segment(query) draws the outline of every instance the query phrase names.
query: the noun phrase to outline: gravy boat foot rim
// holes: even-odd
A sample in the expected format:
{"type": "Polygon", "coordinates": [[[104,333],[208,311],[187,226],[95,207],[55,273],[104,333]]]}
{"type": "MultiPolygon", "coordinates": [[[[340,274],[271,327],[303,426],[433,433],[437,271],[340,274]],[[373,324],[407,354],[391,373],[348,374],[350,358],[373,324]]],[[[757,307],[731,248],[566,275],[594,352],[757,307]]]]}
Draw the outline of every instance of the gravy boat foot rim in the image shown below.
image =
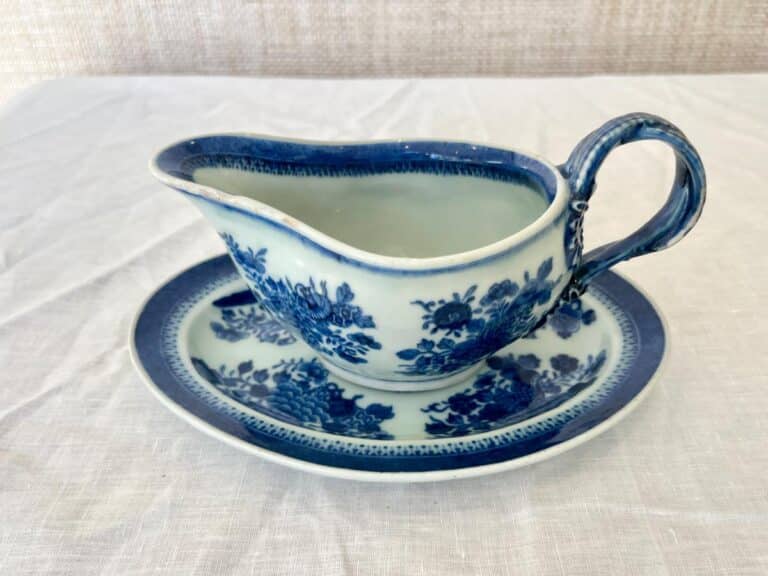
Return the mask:
{"type": "Polygon", "coordinates": [[[415,392],[435,390],[452,386],[469,380],[484,367],[484,362],[480,362],[460,372],[445,377],[412,381],[391,380],[367,378],[337,366],[326,358],[320,356],[320,360],[330,373],[344,380],[358,385],[383,391],[398,392],[415,392]]]}

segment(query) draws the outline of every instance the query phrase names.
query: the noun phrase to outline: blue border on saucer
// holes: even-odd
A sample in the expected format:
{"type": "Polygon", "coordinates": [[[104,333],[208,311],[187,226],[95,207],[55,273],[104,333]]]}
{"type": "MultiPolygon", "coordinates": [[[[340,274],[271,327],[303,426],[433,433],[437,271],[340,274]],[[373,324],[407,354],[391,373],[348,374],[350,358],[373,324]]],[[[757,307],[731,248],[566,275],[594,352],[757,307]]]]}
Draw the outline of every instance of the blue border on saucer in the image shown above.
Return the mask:
{"type": "MultiPolygon", "coordinates": [[[[621,374],[620,380],[598,403],[568,419],[563,425],[542,427],[541,431],[499,444],[478,442],[476,450],[452,450],[450,444],[441,443],[446,448],[428,453],[416,449],[407,453],[383,454],[374,447],[354,453],[342,452],[295,441],[292,434],[269,433],[268,427],[254,426],[231,410],[225,410],[208,402],[190,389],[173,371],[164,332],[179,303],[209,291],[210,286],[223,278],[234,278],[235,269],[227,255],[206,261],[187,270],[160,288],[145,305],[138,318],[133,336],[137,359],[159,391],[176,405],[227,435],[277,454],[315,464],[343,469],[376,472],[417,472],[444,471],[482,466],[517,459],[567,442],[595,427],[619,411],[642,391],[658,368],[664,355],[665,337],[663,324],[652,304],[630,283],[612,272],[605,272],[593,281],[595,288],[608,296],[630,321],[637,341],[636,350],[631,362],[621,374]]],[[[333,443],[344,444],[344,439],[337,437],[333,443]]]]}

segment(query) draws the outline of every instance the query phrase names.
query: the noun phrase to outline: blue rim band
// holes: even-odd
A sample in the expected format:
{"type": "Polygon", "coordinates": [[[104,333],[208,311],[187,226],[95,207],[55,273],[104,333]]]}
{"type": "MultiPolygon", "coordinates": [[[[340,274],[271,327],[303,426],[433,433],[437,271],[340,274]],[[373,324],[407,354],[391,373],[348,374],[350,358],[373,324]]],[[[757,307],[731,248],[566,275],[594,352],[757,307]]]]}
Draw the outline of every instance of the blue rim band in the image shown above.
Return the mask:
{"type": "MultiPolygon", "coordinates": [[[[362,144],[321,144],[309,142],[295,142],[236,135],[215,135],[193,139],[170,146],[158,154],[155,164],[162,172],[184,181],[194,182],[194,170],[203,167],[233,167],[259,173],[299,176],[334,177],[359,177],[391,173],[425,173],[439,175],[469,176],[501,181],[524,183],[543,195],[548,204],[553,203],[557,190],[557,176],[554,168],[534,158],[515,151],[457,142],[425,141],[403,141],[362,144]]],[[[375,272],[405,276],[431,275],[461,270],[492,262],[506,256],[539,237],[549,226],[524,241],[493,254],[466,262],[422,269],[409,269],[380,265],[344,255],[309,238],[278,220],[263,217],[256,213],[195,194],[177,186],[172,187],[191,199],[254,219],[276,228],[337,261],[375,272]]],[[[564,209],[550,225],[557,226],[567,214],[564,209]]]]}
{"type": "Polygon", "coordinates": [[[253,172],[298,176],[337,177],[357,177],[389,173],[424,173],[472,176],[489,179],[530,183],[550,202],[555,198],[556,178],[550,167],[536,159],[514,151],[465,143],[433,141],[399,141],[362,144],[322,144],[310,142],[296,142],[237,135],[213,135],[191,140],[174,145],[162,151],[156,159],[156,164],[163,172],[194,183],[194,171],[201,167],[241,167],[253,172]]]}

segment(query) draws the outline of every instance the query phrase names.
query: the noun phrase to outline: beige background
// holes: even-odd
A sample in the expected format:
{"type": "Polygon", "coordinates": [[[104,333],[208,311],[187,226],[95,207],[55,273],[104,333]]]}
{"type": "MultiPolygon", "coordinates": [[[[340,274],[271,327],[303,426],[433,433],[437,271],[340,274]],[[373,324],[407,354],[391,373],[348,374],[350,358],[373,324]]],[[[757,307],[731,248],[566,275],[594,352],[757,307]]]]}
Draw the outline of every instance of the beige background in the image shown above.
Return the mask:
{"type": "Polygon", "coordinates": [[[0,0],[0,100],[35,80],[65,75],[166,73],[289,76],[575,75],[601,73],[667,73],[768,71],[768,2],[764,0],[586,0],[582,1],[426,0],[305,0],[289,1],[261,0],[113,1],[57,0],[0,0]]]}

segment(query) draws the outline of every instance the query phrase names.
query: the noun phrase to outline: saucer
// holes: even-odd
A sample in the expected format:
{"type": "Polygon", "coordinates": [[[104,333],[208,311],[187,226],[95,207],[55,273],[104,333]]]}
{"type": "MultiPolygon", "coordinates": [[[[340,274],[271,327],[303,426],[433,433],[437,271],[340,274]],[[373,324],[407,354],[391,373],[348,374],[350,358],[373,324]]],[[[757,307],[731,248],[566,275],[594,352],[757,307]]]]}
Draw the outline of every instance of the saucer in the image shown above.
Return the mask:
{"type": "Polygon", "coordinates": [[[609,271],[597,277],[581,299],[556,311],[542,327],[488,359],[483,367],[464,381],[438,390],[410,393],[381,391],[355,385],[330,373],[315,353],[265,313],[238,275],[228,256],[220,256],[191,267],[162,286],[143,306],[136,319],[131,340],[133,360],[151,390],[172,411],[210,435],[275,462],[330,476],[373,481],[432,481],[488,474],[536,462],[574,447],[614,425],[644,398],[665,354],[666,340],[663,319],[647,297],[628,281],[609,271]]]}

